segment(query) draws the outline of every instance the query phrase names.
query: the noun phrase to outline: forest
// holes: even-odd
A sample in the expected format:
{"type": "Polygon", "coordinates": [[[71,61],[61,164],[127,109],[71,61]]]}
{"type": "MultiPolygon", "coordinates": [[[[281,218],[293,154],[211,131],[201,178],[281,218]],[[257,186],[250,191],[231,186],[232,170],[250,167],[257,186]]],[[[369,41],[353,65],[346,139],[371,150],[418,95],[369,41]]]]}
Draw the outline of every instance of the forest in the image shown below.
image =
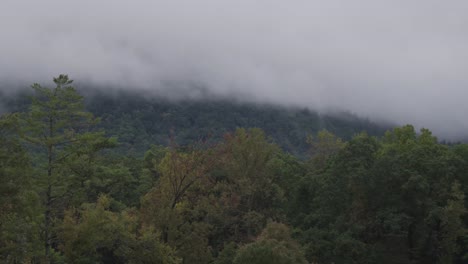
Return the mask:
{"type": "Polygon", "coordinates": [[[383,127],[352,116],[342,119],[335,116],[322,116],[307,110],[282,111],[272,107],[238,106],[224,102],[210,102],[200,105],[184,101],[171,108],[168,103],[156,100],[146,102],[127,96],[113,98],[97,95],[84,98],[66,74],[54,78],[55,87],[49,88],[36,84],[32,85],[33,94],[9,103],[11,111],[0,117],[0,260],[4,263],[64,263],[271,264],[308,263],[313,264],[384,263],[418,264],[429,263],[468,263],[468,144],[443,144],[427,129],[416,130],[413,126],[383,127]]]}
{"type": "MultiPolygon", "coordinates": [[[[189,145],[201,140],[216,142],[222,139],[225,133],[232,132],[241,127],[248,128],[254,127],[262,129],[277,144],[286,151],[304,159],[308,154],[307,135],[316,133],[321,130],[327,130],[341,138],[348,140],[355,134],[364,131],[373,136],[382,136],[385,131],[394,126],[383,122],[375,123],[348,112],[327,112],[321,113],[304,108],[296,107],[282,107],[272,104],[247,103],[207,95],[207,99],[202,100],[188,99],[169,99],[154,94],[149,96],[141,92],[124,90],[117,90],[105,91],[106,87],[83,85],[80,89],[86,110],[100,118],[100,122],[96,124],[96,128],[103,129],[108,135],[118,137],[119,144],[112,151],[137,157],[144,155],[150,145],[169,145],[172,132],[175,136],[174,140],[180,145],[189,145]]],[[[17,93],[0,96],[0,107],[11,112],[24,112],[28,110],[30,103],[30,97],[34,95],[30,89],[19,89],[17,93]]]]}

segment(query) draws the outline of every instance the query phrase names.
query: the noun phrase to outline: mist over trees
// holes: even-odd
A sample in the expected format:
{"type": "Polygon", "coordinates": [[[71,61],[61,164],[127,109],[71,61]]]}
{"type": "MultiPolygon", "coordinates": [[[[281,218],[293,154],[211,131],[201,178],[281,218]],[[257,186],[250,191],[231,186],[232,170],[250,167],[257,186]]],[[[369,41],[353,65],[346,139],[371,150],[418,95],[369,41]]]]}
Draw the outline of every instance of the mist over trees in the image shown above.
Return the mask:
{"type": "MultiPolygon", "coordinates": [[[[467,139],[468,124],[467,117],[468,78],[466,71],[468,58],[467,1],[413,0],[376,1],[372,0],[311,0],[294,2],[278,0],[262,1],[240,0],[234,1],[204,0],[155,1],[139,0],[66,1],[54,0],[29,1],[3,0],[0,7],[0,30],[2,37],[0,72],[0,90],[16,90],[19,84],[26,86],[33,82],[46,82],[54,74],[63,70],[71,74],[79,81],[106,87],[121,87],[133,92],[165,91],[164,83],[193,84],[205,87],[211,93],[229,98],[234,94],[252,102],[311,107],[317,110],[342,109],[378,120],[382,119],[403,124],[412,123],[416,128],[429,127],[436,135],[452,140],[467,139]],[[2,87],[2,83],[13,84],[2,87]]],[[[183,92],[189,94],[196,90],[191,87],[183,92]]]]}
{"type": "Polygon", "coordinates": [[[416,131],[412,125],[392,128],[385,132],[366,121],[322,118],[308,112],[256,108],[250,105],[240,107],[212,102],[202,106],[183,102],[173,109],[163,102],[147,102],[126,98],[127,105],[98,96],[86,103],[66,74],[54,78],[55,88],[33,85],[34,95],[28,99],[16,101],[18,112],[2,114],[0,122],[0,258],[6,263],[191,263],[236,264],[247,263],[466,263],[468,259],[468,144],[441,145],[428,129],[416,131]],[[185,124],[184,130],[167,131],[168,126],[156,123],[185,124]],[[218,121],[222,117],[230,119],[240,111],[247,111],[247,115],[237,115],[238,121],[218,121]],[[198,119],[196,110],[207,113],[198,119]],[[275,131],[292,132],[286,137],[275,131]],[[156,113],[163,113],[158,119],[151,116],[156,113]],[[356,133],[356,128],[371,129],[356,133]],[[328,122],[327,126],[319,126],[319,122],[328,122]],[[292,125],[281,128],[274,124],[292,125]],[[166,131],[144,134],[159,129],[166,131]],[[248,117],[255,121],[241,120],[248,117]]]}
{"type": "MultiPolygon", "coordinates": [[[[308,151],[307,138],[308,134],[313,134],[325,129],[342,138],[349,140],[353,135],[362,131],[367,131],[370,135],[379,136],[394,125],[381,122],[374,122],[360,117],[348,112],[319,112],[300,107],[287,107],[271,104],[262,104],[232,100],[207,95],[205,99],[171,99],[153,94],[137,93],[124,90],[110,92],[91,86],[83,86],[81,91],[85,96],[84,101],[86,109],[102,120],[96,126],[107,131],[113,131],[109,135],[118,137],[119,141],[118,149],[124,150],[126,154],[142,155],[151,144],[168,145],[173,132],[175,142],[181,145],[193,144],[200,140],[206,140],[214,142],[222,139],[225,133],[231,132],[240,127],[257,127],[263,129],[280,147],[298,156],[305,157],[308,151]]],[[[28,108],[30,92],[24,91],[0,98],[0,104],[4,109],[13,112],[22,112],[28,108]]]]}

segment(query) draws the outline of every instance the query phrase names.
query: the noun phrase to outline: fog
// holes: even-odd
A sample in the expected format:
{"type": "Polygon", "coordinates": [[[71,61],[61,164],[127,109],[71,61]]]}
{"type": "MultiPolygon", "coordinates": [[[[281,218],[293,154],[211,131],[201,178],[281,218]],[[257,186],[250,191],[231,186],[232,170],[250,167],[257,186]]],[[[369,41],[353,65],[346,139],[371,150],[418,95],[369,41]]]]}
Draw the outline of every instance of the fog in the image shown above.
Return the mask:
{"type": "Polygon", "coordinates": [[[468,2],[453,0],[386,0],[329,0],[287,1],[237,0],[109,1],[49,1],[19,1],[1,0],[0,5],[0,82],[26,85],[33,82],[46,82],[60,73],[68,73],[72,79],[102,87],[132,89],[139,93],[155,92],[171,96],[188,94],[243,98],[247,100],[305,107],[318,110],[343,109],[371,119],[414,124],[419,127],[428,127],[441,137],[457,139],[468,135],[468,73],[468,2]],[[209,91],[200,93],[200,87],[209,91]]]}

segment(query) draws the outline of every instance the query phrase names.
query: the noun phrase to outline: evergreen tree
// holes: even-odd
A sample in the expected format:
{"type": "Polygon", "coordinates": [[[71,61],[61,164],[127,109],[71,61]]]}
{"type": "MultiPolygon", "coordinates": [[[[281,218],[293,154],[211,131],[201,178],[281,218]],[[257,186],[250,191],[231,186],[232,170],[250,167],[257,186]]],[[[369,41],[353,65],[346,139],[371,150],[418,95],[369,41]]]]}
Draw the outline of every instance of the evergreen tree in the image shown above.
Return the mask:
{"type": "Polygon", "coordinates": [[[111,145],[110,141],[104,137],[103,132],[91,132],[93,126],[97,124],[99,120],[94,118],[92,114],[84,110],[83,98],[71,85],[72,81],[65,74],[53,79],[56,87],[52,88],[43,87],[37,83],[32,86],[35,92],[29,111],[22,118],[21,134],[24,140],[31,143],[31,149],[38,154],[36,164],[37,174],[36,178],[44,209],[44,218],[43,239],[46,259],[51,260],[51,249],[55,244],[53,232],[54,218],[61,213],[67,204],[66,200],[70,197],[72,189],[70,187],[73,182],[72,176],[65,167],[70,160],[79,158],[84,154],[96,152],[111,145]]]}

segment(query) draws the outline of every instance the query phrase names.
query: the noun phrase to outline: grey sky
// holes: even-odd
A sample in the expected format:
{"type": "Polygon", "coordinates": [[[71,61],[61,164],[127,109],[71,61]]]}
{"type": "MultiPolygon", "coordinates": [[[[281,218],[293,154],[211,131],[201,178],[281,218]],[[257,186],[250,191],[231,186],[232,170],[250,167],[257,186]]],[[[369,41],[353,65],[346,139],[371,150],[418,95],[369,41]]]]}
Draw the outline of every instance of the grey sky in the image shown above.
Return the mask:
{"type": "Polygon", "coordinates": [[[341,0],[276,1],[272,0],[201,0],[133,1],[103,0],[59,1],[43,0],[39,1],[1,0],[0,5],[0,81],[34,82],[48,80],[59,73],[67,73],[75,80],[89,81],[101,85],[119,85],[143,90],[158,89],[166,82],[185,82],[205,85],[213,94],[222,95],[240,94],[251,100],[300,105],[318,109],[337,108],[346,109],[361,115],[428,127],[441,136],[454,137],[468,134],[468,1],[446,0],[341,0]]]}

